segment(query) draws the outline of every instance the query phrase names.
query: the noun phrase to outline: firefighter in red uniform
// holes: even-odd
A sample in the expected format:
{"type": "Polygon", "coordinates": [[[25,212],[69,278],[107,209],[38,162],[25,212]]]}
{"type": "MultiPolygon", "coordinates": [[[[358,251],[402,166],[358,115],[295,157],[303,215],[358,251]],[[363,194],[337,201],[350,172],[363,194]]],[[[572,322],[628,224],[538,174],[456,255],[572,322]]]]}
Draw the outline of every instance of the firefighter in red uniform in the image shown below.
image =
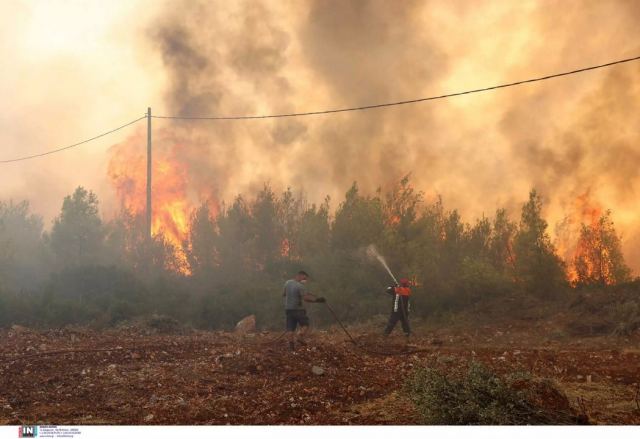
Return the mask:
{"type": "Polygon", "coordinates": [[[411,292],[409,279],[401,278],[398,286],[392,286],[386,289],[386,293],[393,296],[393,308],[386,327],[385,326],[384,335],[387,336],[391,333],[398,321],[402,323],[402,328],[406,336],[409,337],[411,333],[408,319],[409,313],[409,299],[411,292]]]}

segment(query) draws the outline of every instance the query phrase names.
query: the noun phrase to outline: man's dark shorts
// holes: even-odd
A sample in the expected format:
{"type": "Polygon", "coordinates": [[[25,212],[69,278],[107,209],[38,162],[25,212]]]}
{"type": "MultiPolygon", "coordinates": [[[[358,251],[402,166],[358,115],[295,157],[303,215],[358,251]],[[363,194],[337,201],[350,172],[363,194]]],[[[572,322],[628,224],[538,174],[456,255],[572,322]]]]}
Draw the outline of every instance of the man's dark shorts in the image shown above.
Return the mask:
{"type": "Polygon", "coordinates": [[[286,310],[286,330],[291,332],[295,331],[297,326],[299,325],[303,327],[309,326],[309,320],[306,314],[306,310],[302,309],[303,310],[286,310]]]}

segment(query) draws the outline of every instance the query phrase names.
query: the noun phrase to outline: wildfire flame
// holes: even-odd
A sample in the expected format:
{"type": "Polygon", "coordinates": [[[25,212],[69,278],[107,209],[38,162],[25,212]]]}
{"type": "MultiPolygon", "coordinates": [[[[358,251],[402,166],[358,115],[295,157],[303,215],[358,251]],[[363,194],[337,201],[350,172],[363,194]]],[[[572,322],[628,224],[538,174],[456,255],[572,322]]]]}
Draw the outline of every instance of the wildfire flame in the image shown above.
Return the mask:
{"type": "Polygon", "coordinates": [[[388,225],[392,226],[396,226],[400,223],[401,219],[399,215],[392,215],[392,216],[388,218],[388,225]]]}
{"type": "MultiPolygon", "coordinates": [[[[567,263],[567,272],[568,280],[574,284],[578,281],[578,272],[575,266],[574,262],[578,256],[583,256],[587,254],[586,242],[579,239],[580,235],[580,230],[583,224],[595,231],[599,230],[600,226],[599,221],[602,215],[603,210],[599,203],[592,200],[589,189],[575,198],[568,210],[568,214],[562,222],[557,231],[559,238],[557,242],[558,253],[567,263]]],[[[589,273],[592,273],[596,267],[588,266],[589,273]]]]}
{"type": "Polygon", "coordinates": [[[284,257],[288,257],[290,254],[291,246],[289,240],[286,238],[282,240],[281,244],[280,255],[284,257]]]}
{"type": "MultiPolygon", "coordinates": [[[[182,262],[187,261],[182,249],[182,244],[188,236],[190,215],[200,200],[193,200],[189,195],[190,190],[187,165],[180,160],[181,144],[162,131],[155,137],[162,140],[162,144],[171,144],[171,148],[159,148],[153,150],[152,177],[152,222],[151,229],[152,235],[162,234],[177,249],[177,256],[182,262]]],[[[114,187],[122,207],[134,214],[144,214],[146,207],[146,137],[142,132],[138,132],[125,141],[111,148],[112,155],[108,167],[108,174],[114,187]]]]}
{"type": "Polygon", "coordinates": [[[153,168],[153,181],[152,210],[153,214],[152,225],[152,235],[161,232],[178,247],[187,236],[189,215],[194,207],[187,197],[187,172],[186,167],[176,160],[172,160],[164,157],[158,157],[155,161],[153,168]]]}

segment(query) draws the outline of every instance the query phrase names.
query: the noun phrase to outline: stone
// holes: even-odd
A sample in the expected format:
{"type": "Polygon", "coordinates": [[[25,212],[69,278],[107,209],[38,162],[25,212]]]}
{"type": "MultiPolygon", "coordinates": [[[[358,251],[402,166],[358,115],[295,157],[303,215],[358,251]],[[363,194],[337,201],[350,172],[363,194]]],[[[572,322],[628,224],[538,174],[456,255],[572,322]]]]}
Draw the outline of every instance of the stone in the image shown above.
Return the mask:
{"type": "Polygon", "coordinates": [[[235,332],[241,334],[246,334],[250,332],[254,332],[256,328],[256,320],[255,315],[249,315],[241,320],[237,323],[235,328],[235,332]]]}
{"type": "Polygon", "coordinates": [[[311,370],[314,375],[320,376],[324,374],[324,369],[318,366],[313,366],[311,370]]]}
{"type": "Polygon", "coordinates": [[[28,332],[29,330],[29,329],[23,326],[14,324],[14,325],[11,326],[11,330],[16,333],[21,333],[28,332]]]}

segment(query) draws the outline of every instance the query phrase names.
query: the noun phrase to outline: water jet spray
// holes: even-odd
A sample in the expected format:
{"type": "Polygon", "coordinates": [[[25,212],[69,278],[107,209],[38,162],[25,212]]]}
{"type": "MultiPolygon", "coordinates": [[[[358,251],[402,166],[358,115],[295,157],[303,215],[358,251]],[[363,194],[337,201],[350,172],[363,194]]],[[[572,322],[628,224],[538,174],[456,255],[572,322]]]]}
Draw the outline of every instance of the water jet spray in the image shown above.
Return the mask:
{"type": "Polygon", "coordinates": [[[370,244],[366,249],[366,252],[368,257],[377,259],[383,266],[387,271],[393,280],[396,285],[399,285],[398,281],[388,266],[383,256],[379,254],[374,244],[370,244]]]}

